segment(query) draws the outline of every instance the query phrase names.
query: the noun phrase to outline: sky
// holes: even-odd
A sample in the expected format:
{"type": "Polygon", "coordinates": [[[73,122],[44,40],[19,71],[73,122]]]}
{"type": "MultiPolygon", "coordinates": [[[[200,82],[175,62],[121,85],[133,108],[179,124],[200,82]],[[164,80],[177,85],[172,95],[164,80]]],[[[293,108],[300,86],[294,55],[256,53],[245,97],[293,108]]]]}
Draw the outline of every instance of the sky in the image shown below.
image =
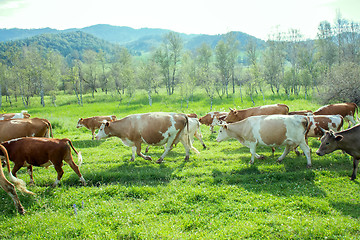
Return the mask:
{"type": "Polygon", "coordinates": [[[0,28],[18,28],[29,29],[50,27],[60,30],[71,28],[81,28],[98,24],[108,24],[116,26],[125,26],[137,29],[142,28],[160,28],[188,34],[208,34],[213,35],[226,33],[232,31],[240,31],[264,40],[268,39],[271,34],[278,32],[286,32],[290,29],[297,29],[306,38],[315,38],[320,21],[334,22],[338,13],[345,19],[360,23],[360,0],[0,0],[0,28]]]}

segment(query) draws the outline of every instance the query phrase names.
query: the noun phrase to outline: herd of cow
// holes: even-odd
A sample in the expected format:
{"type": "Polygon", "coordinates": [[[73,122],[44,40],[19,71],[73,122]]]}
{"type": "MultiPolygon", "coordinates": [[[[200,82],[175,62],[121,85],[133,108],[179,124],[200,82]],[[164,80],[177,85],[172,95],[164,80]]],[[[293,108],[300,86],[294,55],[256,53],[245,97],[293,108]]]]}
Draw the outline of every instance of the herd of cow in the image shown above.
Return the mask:
{"type": "MultiPolygon", "coordinates": [[[[142,153],[140,148],[143,143],[147,146],[145,153],[146,154],[150,145],[164,146],[164,152],[155,163],[161,163],[166,155],[177,143],[181,142],[186,150],[185,160],[189,159],[190,150],[200,153],[193,145],[194,136],[206,147],[202,139],[200,124],[210,126],[210,131],[214,133],[213,126],[219,125],[220,129],[216,140],[219,142],[233,138],[239,141],[250,149],[251,157],[250,164],[254,164],[254,158],[263,158],[256,153],[256,147],[260,145],[272,147],[273,153],[276,146],[285,146],[283,154],[278,158],[278,162],[282,161],[291,150],[295,150],[299,146],[303,151],[307,159],[307,167],[311,167],[311,160],[310,149],[307,143],[308,137],[321,137],[321,144],[316,153],[321,156],[340,149],[353,157],[353,172],[350,179],[355,180],[360,156],[360,143],[358,139],[360,132],[360,124],[350,128],[351,124],[357,124],[354,118],[358,111],[356,103],[341,103],[323,106],[314,112],[307,110],[289,112],[289,107],[284,104],[268,105],[240,110],[230,109],[230,112],[211,112],[198,119],[196,114],[169,113],[156,112],[130,115],[117,121],[116,116],[97,116],[78,120],[77,127],[85,127],[91,130],[93,141],[95,137],[95,130],[99,129],[95,139],[99,139],[115,136],[121,139],[124,145],[132,147],[132,154],[131,161],[135,160],[135,153],[145,159],[152,161],[151,157],[142,153]],[[349,122],[349,129],[340,131],[344,120],[349,122]]],[[[70,139],[59,139],[53,138],[51,123],[47,119],[31,118],[26,110],[20,113],[0,114],[0,155],[3,163],[0,167],[0,185],[12,198],[19,213],[25,213],[15,190],[15,185],[20,191],[30,194],[34,194],[27,190],[24,181],[16,177],[17,171],[22,167],[27,167],[30,178],[30,183],[34,183],[32,166],[46,167],[53,164],[57,174],[54,186],[59,183],[63,174],[63,161],[67,162],[79,177],[84,186],[86,182],[79,170],[82,160],[81,153],[74,148],[70,139]],[[71,148],[78,155],[79,166],[74,163],[71,152],[71,148]],[[5,178],[2,168],[6,165],[11,183],[5,178]],[[10,170],[9,160],[14,163],[14,168],[10,170]]]]}

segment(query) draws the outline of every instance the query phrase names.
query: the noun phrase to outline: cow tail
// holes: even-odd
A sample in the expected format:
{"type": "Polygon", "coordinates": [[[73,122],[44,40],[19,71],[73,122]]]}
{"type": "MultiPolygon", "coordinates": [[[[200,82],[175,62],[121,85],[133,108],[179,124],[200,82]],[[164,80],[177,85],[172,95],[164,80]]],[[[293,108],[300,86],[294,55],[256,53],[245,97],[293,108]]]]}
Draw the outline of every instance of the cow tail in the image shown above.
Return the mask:
{"type": "Polygon", "coordinates": [[[358,114],[358,107],[356,103],[353,103],[355,106],[356,117],[357,121],[360,121],[358,114]]]}
{"type": "Polygon", "coordinates": [[[50,137],[53,138],[52,126],[50,122],[51,121],[48,121],[49,129],[50,137]]]}
{"type": "Polygon", "coordinates": [[[304,133],[305,137],[305,139],[309,131],[311,126],[314,124],[313,121],[310,120],[310,117],[307,116],[306,119],[307,123],[306,124],[304,133]]]}
{"type": "Polygon", "coordinates": [[[6,160],[6,163],[9,174],[10,181],[23,193],[31,194],[34,195],[34,193],[26,189],[26,183],[22,180],[13,176],[13,175],[10,169],[10,166],[8,153],[6,149],[3,145],[0,144],[0,148],[6,160]]]}
{"type": "Polygon", "coordinates": [[[74,151],[77,155],[78,157],[78,166],[80,167],[83,161],[81,152],[80,151],[78,152],[74,147],[70,139],[66,139],[68,144],[69,144],[69,145],[74,151]]]}
{"type": "Polygon", "coordinates": [[[189,124],[188,116],[186,115],[185,114],[186,122],[187,131],[187,135],[188,147],[189,145],[192,149],[192,144],[190,139],[189,124]]]}

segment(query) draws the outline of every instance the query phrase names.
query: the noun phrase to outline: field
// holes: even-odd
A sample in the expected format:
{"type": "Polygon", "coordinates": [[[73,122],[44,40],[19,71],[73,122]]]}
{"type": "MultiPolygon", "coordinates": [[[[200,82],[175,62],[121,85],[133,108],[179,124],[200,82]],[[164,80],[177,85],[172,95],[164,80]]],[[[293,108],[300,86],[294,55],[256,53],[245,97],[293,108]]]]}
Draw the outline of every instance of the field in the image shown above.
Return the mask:
{"type": "MultiPolygon", "coordinates": [[[[36,98],[32,100],[33,106],[27,110],[32,116],[50,119],[55,138],[71,138],[76,149],[82,152],[84,162],[80,169],[88,185],[81,186],[79,179],[68,165],[64,165],[64,175],[58,188],[51,188],[57,174],[54,168],[34,168],[35,185],[27,187],[37,195],[33,196],[18,194],[27,213],[23,216],[16,213],[12,200],[4,191],[0,191],[2,202],[0,218],[0,239],[360,239],[360,214],[360,187],[358,181],[350,181],[352,162],[349,156],[338,152],[321,157],[314,154],[320,142],[315,138],[308,141],[312,151],[312,168],[306,169],[306,156],[297,156],[292,151],[280,165],[276,160],[282,154],[282,149],[276,149],[275,156],[271,155],[271,149],[259,147],[257,152],[266,156],[264,160],[255,159],[255,165],[249,165],[250,151],[235,140],[217,143],[207,126],[201,126],[204,141],[208,148],[204,149],[196,139],[194,145],[200,152],[199,156],[192,152],[189,161],[184,161],[185,151],[181,143],[166,156],[164,163],[158,164],[136,157],[135,162],[130,162],[131,148],[124,146],[117,137],[92,142],[90,131],[84,128],[76,129],[77,120],[81,117],[115,114],[119,118],[135,113],[155,111],[197,113],[200,117],[209,111],[209,99],[200,93],[194,96],[187,110],[185,102],[181,103],[179,95],[170,97],[163,94],[154,97],[152,108],[147,103],[147,96],[139,94],[129,103],[126,97],[120,104],[113,96],[97,95],[95,99],[88,95],[84,96],[84,106],[77,105],[74,97],[65,95],[57,97],[57,107],[51,106],[49,98],[46,107],[40,107],[36,98]]],[[[264,102],[260,96],[255,99],[257,105],[285,103],[293,110],[316,109],[320,106],[315,100],[283,96],[267,96],[264,102]]],[[[249,98],[242,103],[236,95],[229,98],[216,99],[213,110],[227,111],[229,107],[242,108],[252,107],[249,98]]],[[[23,109],[19,100],[10,108],[3,98],[3,110],[7,112],[18,112],[23,109]]],[[[162,154],[163,147],[150,147],[149,155],[156,159],[162,154]]],[[[29,183],[29,177],[24,167],[17,176],[29,183]]]]}

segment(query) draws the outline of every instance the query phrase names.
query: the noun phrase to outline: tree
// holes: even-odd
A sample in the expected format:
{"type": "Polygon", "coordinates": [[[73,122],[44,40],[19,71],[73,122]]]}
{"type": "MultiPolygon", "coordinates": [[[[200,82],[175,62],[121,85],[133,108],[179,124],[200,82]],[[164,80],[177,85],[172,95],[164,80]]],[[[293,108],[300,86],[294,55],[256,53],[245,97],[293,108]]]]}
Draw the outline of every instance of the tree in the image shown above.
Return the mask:
{"type": "Polygon", "coordinates": [[[196,60],[196,73],[198,81],[198,83],[204,90],[205,88],[206,93],[210,100],[210,112],[212,109],[214,96],[216,87],[215,86],[216,82],[215,81],[215,76],[214,70],[211,63],[212,54],[212,50],[210,46],[208,44],[204,43],[196,50],[197,55],[196,60]]]}
{"type": "Polygon", "coordinates": [[[156,91],[160,84],[160,77],[159,79],[160,73],[159,75],[160,70],[154,59],[155,58],[151,58],[140,62],[139,68],[137,77],[139,78],[140,86],[147,91],[149,101],[149,105],[152,106],[152,95],[153,91],[157,92],[156,91]]]}
{"type": "Polygon", "coordinates": [[[97,89],[98,75],[99,75],[97,59],[97,54],[95,51],[91,50],[86,50],[83,55],[84,60],[84,64],[81,69],[82,80],[86,83],[88,88],[92,91],[92,96],[94,99],[94,95],[96,91],[97,93],[96,87],[97,89]]]}
{"type": "MultiPolygon", "coordinates": [[[[182,65],[180,69],[180,85],[182,100],[185,99],[187,104],[187,108],[188,108],[190,99],[193,95],[196,85],[197,76],[196,75],[196,69],[195,62],[193,58],[192,54],[189,50],[183,55],[182,64],[182,65]]],[[[182,101],[181,104],[182,106],[182,101]]]]}
{"type": "Polygon", "coordinates": [[[164,36],[162,45],[156,50],[154,55],[157,63],[160,65],[162,73],[165,83],[168,95],[173,95],[176,84],[176,81],[178,65],[180,61],[181,57],[181,52],[183,48],[183,41],[179,34],[174,32],[170,32],[164,36]]]}

